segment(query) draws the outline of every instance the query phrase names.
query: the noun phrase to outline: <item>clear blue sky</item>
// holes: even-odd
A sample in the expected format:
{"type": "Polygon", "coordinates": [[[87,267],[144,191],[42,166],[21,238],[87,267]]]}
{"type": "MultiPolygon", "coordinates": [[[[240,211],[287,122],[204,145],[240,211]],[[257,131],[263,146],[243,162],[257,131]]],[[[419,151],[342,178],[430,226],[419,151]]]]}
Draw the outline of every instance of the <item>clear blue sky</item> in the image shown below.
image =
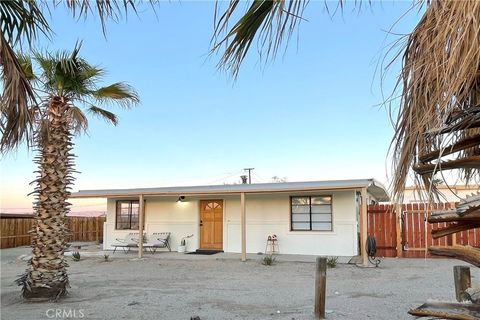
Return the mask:
{"type": "MultiPolygon", "coordinates": [[[[140,8],[139,17],[132,15],[120,24],[109,23],[107,39],[103,37],[98,21],[94,19],[75,21],[62,9],[52,11],[52,27],[56,34],[51,41],[41,38],[36,47],[51,50],[73,48],[77,39],[83,40],[82,55],[92,63],[101,65],[109,71],[104,83],[126,81],[137,89],[141,99],[141,106],[131,110],[114,109],[120,117],[119,127],[113,127],[98,119],[90,118],[89,134],[75,139],[78,175],[73,189],[119,188],[222,183],[236,181],[243,167],[255,167],[254,182],[268,182],[272,176],[287,177],[289,181],[364,178],[374,177],[387,184],[388,163],[387,152],[393,132],[387,110],[379,105],[383,100],[377,65],[389,44],[397,38],[386,33],[411,4],[410,2],[374,3],[372,8],[364,7],[359,14],[349,2],[345,11],[331,19],[325,12],[323,2],[311,2],[304,16],[308,21],[301,23],[298,41],[294,38],[285,54],[265,66],[258,63],[258,57],[253,47],[236,82],[215,69],[219,56],[208,57],[209,45],[213,27],[214,2],[162,2],[156,16],[147,4],[140,8]]],[[[5,211],[15,208],[30,208],[32,199],[25,196],[34,188],[27,184],[34,179],[33,153],[21,148],[2,159],[1,208],[5,211]]],[[[415,10],[394,27],[393,33],[406,33],[412,30],[420,16],[415,10]]],[[[384,92],[391,93],[398,70],[398,64],[389,71],[383,87],[384,92]]]]}

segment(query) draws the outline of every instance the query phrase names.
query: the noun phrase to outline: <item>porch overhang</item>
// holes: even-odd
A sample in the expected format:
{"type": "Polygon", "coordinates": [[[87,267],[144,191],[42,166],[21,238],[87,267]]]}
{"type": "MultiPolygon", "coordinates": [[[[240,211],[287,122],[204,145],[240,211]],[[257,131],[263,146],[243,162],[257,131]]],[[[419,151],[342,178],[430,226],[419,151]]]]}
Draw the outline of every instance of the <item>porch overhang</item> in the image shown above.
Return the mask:
{"type": "Polygon", "coordinates": [[[310,181],[304,182],[269,183],[253,184],[225,185],[197,186],[171,187],[149,188],[121,189],[83,190],[70,194],[70,198],[114,198],[146,196],[177,196],[181,195],[188,196],[231,195],[274,193],[292,193],[294,192],[351,190],[360,190],[364,188],[380,202],[389,201],[388,193],[381,183],[373,179],[359,179],[355,180],[310,181]]]}
{"type": "MultiPolygon", "coordinates": [[[[315,181],[301,182],[270,183],[256,184],[224,185],[200,186],[172,187],[150,188],[125,189],[83,190],[71,194],[70,198],[107,198],[111,199],[120,198],[138,198],[140,202],[140,212],[139,234],[143,234],[144,208],[143,203],[144,197],[179,196],[218,196],[235,195],[240,196],[241,202],[240,208],[241,220],[241,260],[246,262],[246,207],[247,195],[260,194],[313,192],[350,190],[360,192],[362,196],[361,225],[362,257],[365,265],[367,258],[364,249],[364,245],[367,234],[366,214],[367,208],[367,193],[369,193],[379,201],[389,201],[389,197],[385,188],[378,182],[373,179],[360,179],[354,180],[315,181]]],[[[140,237],[139,250],[139,257],[142,257],[143,237],[140,237]]]]}

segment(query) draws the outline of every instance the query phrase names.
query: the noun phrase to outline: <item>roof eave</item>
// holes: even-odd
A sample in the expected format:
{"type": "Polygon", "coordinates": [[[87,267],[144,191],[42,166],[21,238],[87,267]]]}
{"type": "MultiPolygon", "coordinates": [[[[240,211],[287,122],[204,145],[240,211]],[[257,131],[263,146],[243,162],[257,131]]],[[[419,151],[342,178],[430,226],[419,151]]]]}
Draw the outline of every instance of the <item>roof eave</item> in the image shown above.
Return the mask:
{"type": "Polygon", "coordinates": [[[367,188],[368,192],[374,196],[379,202],[386,202],[390,201],[390,198],[386,190],[387,190],[382,184],[374,179],[370,179],[372,180],[367,188]]]}
{"type": "Polygon", "coordinates": [[[122,192],[104,193],[92,190],[79,191],[79,192],[70,194],[70,198],[74,199],[85,198],[108,198],[131,197],[135,197],[140,195],[147,196],[170,196],[187,195],[192,196],[215,195],[228,195],[245,193],[251,194],[274,193],[303,192],[301,191],[317,191],[340,190],[354,190],[369,187],[371,183],[367,185],[361,184],[346,186],[341,186],[337,187],[333,186],[323,187],[313,187],[291,188],[287,188],[279,190],[271,189],[236,190],[228,190],[220,191],[216,190],[199,192],[191,191],[174,191],[152,192],[144,190],[122,192]]]}

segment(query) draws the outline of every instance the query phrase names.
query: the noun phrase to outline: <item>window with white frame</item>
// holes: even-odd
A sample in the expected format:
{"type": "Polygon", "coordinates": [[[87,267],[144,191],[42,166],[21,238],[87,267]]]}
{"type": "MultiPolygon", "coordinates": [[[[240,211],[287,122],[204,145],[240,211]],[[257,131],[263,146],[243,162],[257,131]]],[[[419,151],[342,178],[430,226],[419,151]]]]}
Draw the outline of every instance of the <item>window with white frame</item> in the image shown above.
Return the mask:
{"type": "Polygon", "coordinates": [[[332,231],[332,196],[328,195],[324,195],[320,196],[291,196],[291,231],[332,231]]]}

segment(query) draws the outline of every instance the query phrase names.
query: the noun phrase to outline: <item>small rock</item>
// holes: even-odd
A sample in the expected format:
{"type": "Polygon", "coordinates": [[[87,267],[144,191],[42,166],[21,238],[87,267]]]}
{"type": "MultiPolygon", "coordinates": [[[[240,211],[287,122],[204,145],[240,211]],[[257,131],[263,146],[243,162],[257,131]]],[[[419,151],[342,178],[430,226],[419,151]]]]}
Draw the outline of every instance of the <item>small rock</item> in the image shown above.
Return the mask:
{"type": "Polygon", "coordinates": [[[277,310],[277,314],[280,314],[281,313],[280,310],[277,310]]]}
{"type": "Polygon", "coordinates": [[[136,301],[133,301],[127,304],[128,306],[139,305],[140,303],[136,301]]]}
{"type": "Polygon", "coordinates": [[[339,292],[337,291],[334,292],[335,295],[339,295],[339,292]]]}
{"type": "Polygon", "coordinates": [[[331,314],[335,311],[331,310],[327,310],[329,309],[325,310],[325,313],[327,314],[331,314]]]}
{"type": "Polygon", "coordinates": [[[189,319],[192,320],[200,320],[202,319],[198,316],[193,316],[189,319]]]}

